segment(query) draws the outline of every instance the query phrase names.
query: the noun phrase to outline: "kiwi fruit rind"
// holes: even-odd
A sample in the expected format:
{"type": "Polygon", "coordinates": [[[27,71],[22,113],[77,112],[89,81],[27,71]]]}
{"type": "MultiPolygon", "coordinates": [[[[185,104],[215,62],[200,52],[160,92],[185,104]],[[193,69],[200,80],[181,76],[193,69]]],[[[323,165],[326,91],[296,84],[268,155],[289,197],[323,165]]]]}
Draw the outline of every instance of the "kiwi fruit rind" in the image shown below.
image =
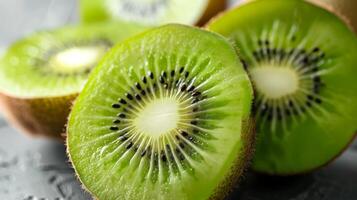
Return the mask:
{"type": "Polygon", "coordinates": [[[2,110],[7,117],[15,126],[32,135],[43,135],[61,139],[61,134],[65,132],[64,126],[70,110],[71,103],[80,91],[85,82],[90,71],[97,64],[99,60],[113,44],[129,36],[144,30],[144,27],[138,25],[122,23],[100,23],[98,24],[69,26],[54,30],[39,32],[18,41],[13,44],[7,51],[1,60],[0,69],[0,102],[2,110]]]}
{"type": "Polygon", "coordinates": [[[171,24],[153,29],[124,41],[110,51],[92,73],[74,105],[70,115],[67,130],[67,144],[69,157],[79,178],[86,188],[98,199],[112,200],[121,199],[195,199],[221,199],[226,195],[242,173],[250,154],[254,137],[249,120],[252,97],[252,87],[247,74],[243,68],[233,47],[222,36],[203,30],[182,25],[171,24]]]}
{"type": "Polygon", "coordinates": [[[219,12],[226,8],[227,0],[153,0],[149,1],[145,0],[80,0],[81,18],[83,22],[89,22],[111,20],[129,21],[154,26],[169,23],[180,23],[194,25],[202,25],[219,12]]]}
{"type": "Polygon", "coordinates": [[[239,54],[252,80],[256,95],[252,112],[257,121],[257,138],[256,151],[253,161],[253,169],[259,172],[276,175],[288,175],[299,174],[311,171],[327,164],[339,155],[350,143],[354,137],[357,127],[355,116],[357,109],[357,87],[355,81],[357,58],[357,40],[355,35],[342,20],[332,13],[322,8],[307,2],[298,0],[261,0],[243,4],[225,13],[214,19],[207,25],[208,29],[215,31],[229,38],[239,48],[239,54]]]}

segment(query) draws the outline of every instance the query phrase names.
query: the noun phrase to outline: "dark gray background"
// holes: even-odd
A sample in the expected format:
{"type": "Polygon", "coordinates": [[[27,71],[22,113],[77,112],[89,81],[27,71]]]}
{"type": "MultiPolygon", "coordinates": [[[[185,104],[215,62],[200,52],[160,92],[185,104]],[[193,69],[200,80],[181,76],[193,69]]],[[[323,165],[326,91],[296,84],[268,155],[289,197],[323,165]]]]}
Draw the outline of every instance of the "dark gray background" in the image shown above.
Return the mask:
{"type": "MultiPolygon", "coordinates": [[[[65,153],[65,148],[63,144],[45,139],[35,139],[27,137],[10,127],[0,116],[0,168],[0,200],[20,200],[24,199],[33,200],[80,200],[90,199],[89,195],[84,192],[74,176],[65,153]]],[[[316,172],[302,176],[284,178],[263,176],[248,172],[239,188],[235,190],[229,199],[254,200],[357,200],[357,143],[332,164],[316,172]]],[[[55,27],[70,23],[74,23],[78,20],[77,1],[73,0],[0,0],[0,46],[5,46],[20,37],[39,29],[55,27]]]]}

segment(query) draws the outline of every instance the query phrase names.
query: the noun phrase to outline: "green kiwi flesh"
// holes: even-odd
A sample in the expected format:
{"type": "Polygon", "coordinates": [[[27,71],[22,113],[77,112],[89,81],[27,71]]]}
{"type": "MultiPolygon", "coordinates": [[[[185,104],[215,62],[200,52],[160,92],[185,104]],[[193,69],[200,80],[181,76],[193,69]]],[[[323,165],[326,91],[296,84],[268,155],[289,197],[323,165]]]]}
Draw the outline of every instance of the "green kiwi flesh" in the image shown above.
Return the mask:
{"type": "Polygon", "coordinates": [[[341,153],[348,145],[354,137],[357,127],[355,116],[357,109],[357,86],[355,82],[357,56],[357,39],[351,30],[335,15],[321,8],[306,2],[297,0],[263,0],[244,4],[223,14],[210,22],[207,26],[210,30],[215,31],[229,38],[239,48],[242,61],[250,75],[256,91],[256,97],[253,109],[257,122],[257,143],[256,152],[253,162],[253,168],[259,172],[278,175],[287,175],[303,173],[316,169],[327,164],[341,153]]]}
{"type": "Polygon", "coordinates": [[[248,76],[242,66],[233,47],[221,36],[201,29],[172,24],[153,29],[125,41],[112,49],[100,64],[95,68],[83,90],[77,99],[70,114],[67,131],[67,139],[68,153],[77,175],[86,188],[98,199],[112,200],[121,199],[195,199],[221,199],[228,193],[233,183],[240,177],[251,151],[254,135],[249,129],[249,119],[252,96],[252,89],[248,76]]]}
{"type": "Polygon", "coordinates": [[[39,32],[15,42],[7,51],[1,60],[0,71],[0,102],[3,110],[11,122],[27,132],[34,134],[47,135],[58,137],[64,132],[64,126],[69,110],[71,102],[80,91],[87,79],[88,75],[92,69],[111,46],[117,42],[144,29],[145,28],[137,25],[112,23],[99,23],[101,24],[83,25],[66,27],[55,30],[39,32]]]}
{"type": "Polygon", "coordinates": [[[80,0],[81,12],[81,17],[84,22],[102,21],[110,19],[125,21],[135,22],[150,25],[157,25],[169,23],[179,23],[195,25],[196,24],[203,24],[209,20],[213,16],[220,11],[224,10],[226,6],[226,0],[149,0],[151,1],[143,0],[80,0]]]}

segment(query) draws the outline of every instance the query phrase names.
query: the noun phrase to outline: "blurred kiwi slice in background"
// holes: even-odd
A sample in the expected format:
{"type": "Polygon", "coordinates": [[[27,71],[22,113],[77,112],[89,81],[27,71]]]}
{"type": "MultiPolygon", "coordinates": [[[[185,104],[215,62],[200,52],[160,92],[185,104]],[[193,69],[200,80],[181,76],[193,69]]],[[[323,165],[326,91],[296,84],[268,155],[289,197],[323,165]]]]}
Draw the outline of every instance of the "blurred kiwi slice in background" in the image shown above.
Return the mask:
{"type": "Polygon", "coordinates": [[[72,26],[65,27],[55,30],[39,32],[18,41],[9,47],[1,61],[0,68],[0,101],[2,110],[9,120],[11,122],[26,132],[35,135],[44,135],[59,138],[64,131],[64,127],[72,102],[77,96],[87,79],[88,74],[106,52],[115,43],[144,29],[145,27],[123,23],[99,23],[99,24],[72,26]]]}
{"type": "Polygon", "coordinates": [[[199,29],[181,25],[166,25],[133,37],[123,42],[111,50],[90,76],[87,83],[75,103],[69,118],[67,133],[67,144],[69,156],[79,178],[84,185],[97,199],[112,200],[122,199],[139,200],[164,199],[224,199],[240,177],[250,157],[254,140],[254,133],[249,119],[253,91],[248,76],[238,58],[234,49],[228,41],[220,35],[199,29]]]}
{"type": "Polygon", "coordinates": [[[318,168],[325,165],[334,159],[348,146],[355,136],[357,126],[355,117],[357,112],[357,86],[355,79],[357,72],[357,39],[355,35],[344,22],[335,15],[322,8],[307,2],[299,0],[261,0],[246,3],[219,16],[208,24],[208,28],[225,36],[237,45],[242,61],[250,75],[256,91],[256,96],[253,111],[257,121],[257,142],[256,153],[253,163],[253,168],[257,171],[270,174],[285,175],[304,173],[318,168]]]}
{"type": "Polygon", "coordinates": [[[323,4],[327,5],[330,8],[336,12],[343,17],[343,18],[354,30],[356,34],[357,32],[357,1],[355,0],[308,0],[310,1],[321,5],[324,6],[323,4]]]}
{"type": "Polygon", "coordinates": [[[213,16],[220,11],[224,10],[227,4],[226,0],[80,0],[81,15],[82,21],[86,22],[101,21],[110,19],[113,20],[121,20],[140,23],[150,25],[158,25],[168,23],[178,23],[194,25],[201,25],[208,21],[213,16]]]}

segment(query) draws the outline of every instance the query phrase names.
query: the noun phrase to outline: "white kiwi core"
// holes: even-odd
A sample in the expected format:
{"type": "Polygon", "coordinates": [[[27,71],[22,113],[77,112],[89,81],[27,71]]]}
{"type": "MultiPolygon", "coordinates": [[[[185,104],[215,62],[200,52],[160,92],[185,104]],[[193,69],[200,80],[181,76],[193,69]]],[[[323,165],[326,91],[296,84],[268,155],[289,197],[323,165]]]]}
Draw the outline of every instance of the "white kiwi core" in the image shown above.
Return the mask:
{"type": "Polygon", "coordinates": [[[151,136],[151,137],[158,138],[164,134],[170,132],[178,127],[178,123],[180,119],[179,110],[180,106],[178,101],[172,98],[159,98],[161,99],[156,99],[145,105],[145,108],[141,110],[137,117],[135,118],[134,123],[136,127],[140,132],[145,133],[151,136]]]}
{"type": "Polygon", "coordinates": [[[278,99],[285,96],[293,94],[298,91],[299,85],[299,78],[297,72],[293,69],[289,67],[279,66],[272,66],[268,65],[266,66],[262,66],[251,69],[250,73],[252,77],[253,82],[257,90],[263,94],[267,98],[274,99],[278,99]]]}
{"type": "Polygon", "coordinates": [[[53,70],[59,72],[67,73],[83,71],[83,70],[91,68],[98,62],[100,58],[104,55],[105,51],[104,47],[88,46],[86,47],[74,47],[66,49],[55,54],[50,60],[50,65],[53,70]]]}

